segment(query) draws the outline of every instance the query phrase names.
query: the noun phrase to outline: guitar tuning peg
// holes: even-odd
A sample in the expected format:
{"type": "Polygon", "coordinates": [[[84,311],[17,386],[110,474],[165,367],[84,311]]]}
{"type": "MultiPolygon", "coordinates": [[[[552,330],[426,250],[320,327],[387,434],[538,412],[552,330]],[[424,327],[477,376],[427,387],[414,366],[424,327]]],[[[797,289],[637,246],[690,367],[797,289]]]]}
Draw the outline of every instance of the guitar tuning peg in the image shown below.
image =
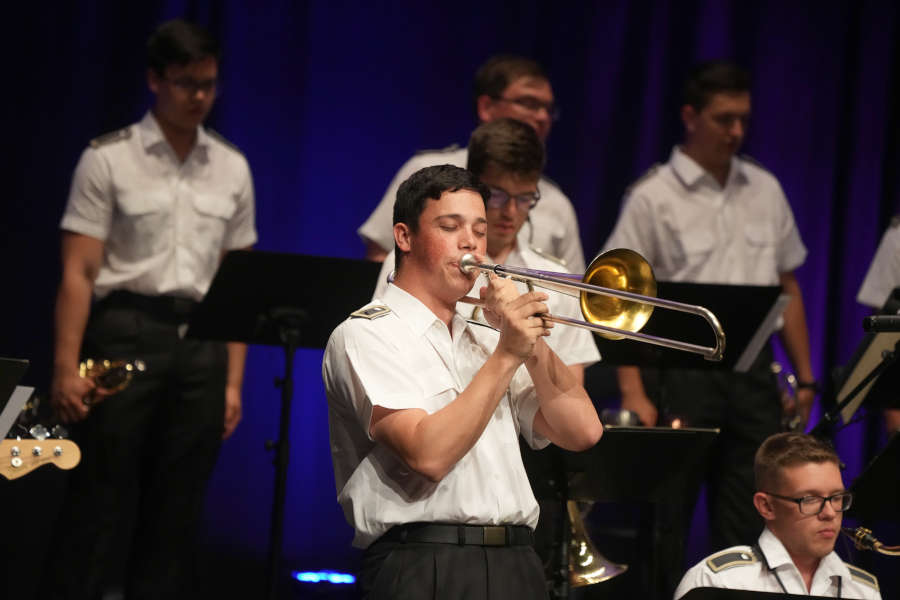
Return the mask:
{"type": "Polygon", "coordinates": [[[50,437],[50,433],[44,425],[38,424],[33,426],[29,430],[29,432],[34,439],[40,440],[44,440],[50,437]]]}
{"type": "Polygon", "coordinates": [[[51,429],[51,435],[55,438],[62,439],[66,439],[69,437],[69,433],[66,427],[62,425],[58,424],[51,429]]]}

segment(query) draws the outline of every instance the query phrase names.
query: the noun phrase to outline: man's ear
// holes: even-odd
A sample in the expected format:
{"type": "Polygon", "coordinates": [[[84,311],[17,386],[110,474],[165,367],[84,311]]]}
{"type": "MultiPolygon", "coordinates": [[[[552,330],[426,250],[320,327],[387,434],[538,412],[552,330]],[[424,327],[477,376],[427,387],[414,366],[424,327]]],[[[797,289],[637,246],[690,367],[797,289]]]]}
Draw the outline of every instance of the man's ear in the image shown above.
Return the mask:
{"type": "Polygon", "coordinates": [[[494,112],[493,108],[495,104],[495,100],[487,95],[482,95],[477,98],[476,103],[477,115],[480,122],[485,123],[491,121],[494,117],[494,112]]]}
{"type": "Polygon", "coordinates": [[[148,87],[154,94],[158,94],[159,88],[160,83],[161,83],[159,75],[151,68],[147,69],[147,81],[148,87]]]}
{"type": "Polygon", "coordinates": [[[681,107],[681,117],[686,133],[691,134],[696,130],[696,122],[699,115],[692,105],[687,104],[681,107]]]}
{"type": "Polygon", "coordinates": [[[402,252],[409,252],[411,248],[411,233],[407,224],[403,223],[396,223],[393,227],[394,240],[398,250],[402,252]]]}
{"type": "Polygon", "coordinates": [[[753,497],[753,502],[755,507],[758,512],[767,522],[775,519],[774,511],[771,500],[766,493],[756,492],[753,497]]]}

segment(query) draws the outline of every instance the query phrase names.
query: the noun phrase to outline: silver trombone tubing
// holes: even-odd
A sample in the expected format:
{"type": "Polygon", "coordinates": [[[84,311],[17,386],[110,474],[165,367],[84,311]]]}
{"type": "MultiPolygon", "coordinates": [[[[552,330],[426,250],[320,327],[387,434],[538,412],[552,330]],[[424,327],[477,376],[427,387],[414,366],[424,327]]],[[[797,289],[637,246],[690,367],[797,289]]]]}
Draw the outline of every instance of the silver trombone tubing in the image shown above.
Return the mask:
{"type": "MultiPolygon", "coordinates": [[[[612,334],[641,342],[698,354],[711,361],[722,361],[725,347],[725,334],[716,316],[708,309],[702,306],[682,303],[584,283],[577,275],[541,271],[490,263],[481,263],[471,254],[464,254],[460,260],[460,269],[465,273],[470,273],[474,270],[493,273],[499,276],[526,283],[541,282],[548,285],[541,286],[563,293],[569,293],[563,289],[571,289],[619,298],[696,315],[704,319],[712,329],[716,340],[716,346],[705,346],[606,326],[555,315],[541,315],[548,321],[586,329],[594,332],[612,334]]],[[[462,300],[471,303],[480,303],[466,300],[462,300]]]]}

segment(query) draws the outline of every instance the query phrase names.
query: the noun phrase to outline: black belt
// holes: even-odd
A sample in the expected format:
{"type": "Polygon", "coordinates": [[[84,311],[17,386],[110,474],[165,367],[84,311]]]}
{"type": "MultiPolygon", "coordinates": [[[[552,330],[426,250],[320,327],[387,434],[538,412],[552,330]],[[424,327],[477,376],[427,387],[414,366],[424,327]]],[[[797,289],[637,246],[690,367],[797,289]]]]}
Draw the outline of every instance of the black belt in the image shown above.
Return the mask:
{"type": "Polygon", "coordinates": [[[122,290],[112,292],[98,302],[96,308],[100,310],[108,308],[130,308],[145,312],[164,320],[180,323],[187,322],[188,318],[193,310],[199,303],[193,299],[171,296],[154,296],[144,295],[122,290]]]}
{"type": "Polygon", "coordinates": [[[465,525],[421,523],[411,523],[393,527],[380,537],[379,541],[406,543],[436,543],[466,545],[500,546],[534,545],[534,535],[531,528],[523,525],[481,526],[465,525]]]}

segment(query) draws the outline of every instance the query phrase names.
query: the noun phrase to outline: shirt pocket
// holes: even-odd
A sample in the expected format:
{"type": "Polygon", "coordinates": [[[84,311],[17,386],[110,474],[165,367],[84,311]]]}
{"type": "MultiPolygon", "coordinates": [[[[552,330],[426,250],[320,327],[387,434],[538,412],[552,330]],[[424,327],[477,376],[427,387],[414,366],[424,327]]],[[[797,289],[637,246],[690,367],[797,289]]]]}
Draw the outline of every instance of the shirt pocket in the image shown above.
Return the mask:
{"type": "Polygon", "coordinates": [[[682,229],[672,229],[673,242],[671,255],[673,263],[671,267],[672,274],[683,273],[690,273],[706,264],[715,246],[716,241],[714,232],[708,229],[686,227],[682,229]]]}
{"type": "Polygon", "coordinates": [[[748,268],[753,275],[751,281],[762,284],[771,284],[777,282],[772,280],[773,274],[778,272],[776,258],[778,241],[775,232],[772,227],[762,223],[749,222],[744,226],[744,237],[746,245],[746,256],[748,268]]]}
{"type": "Polygon", "coordinates": [[[422,408],[431,414],[444,407],[458,396],[458,391],[450,373],[445,368],[430,368],[420,372],[417,378],[422,392],[422,408]]]}
{"type": "Polygon", "coordinates": [[[216,195],[199,193],[192,196],[192,204],[194,208],[195,216],[194,231],[196,238],[211,246],[218,248],[222,245],[226,229],[229,221],[236,211],[237,207],[235,200],[227,194],[216,195]]]}
{"type": "Polygon", "coordinates": [[[117,214],[115,218],[116,224],[110,242],[120,257],[129,260],[139,260],[157,254],[163,250],[168,240],[168,233],[171,228],[172,198],[164,192],[158,191],[118,190],[116,197],[117,214]]]}

